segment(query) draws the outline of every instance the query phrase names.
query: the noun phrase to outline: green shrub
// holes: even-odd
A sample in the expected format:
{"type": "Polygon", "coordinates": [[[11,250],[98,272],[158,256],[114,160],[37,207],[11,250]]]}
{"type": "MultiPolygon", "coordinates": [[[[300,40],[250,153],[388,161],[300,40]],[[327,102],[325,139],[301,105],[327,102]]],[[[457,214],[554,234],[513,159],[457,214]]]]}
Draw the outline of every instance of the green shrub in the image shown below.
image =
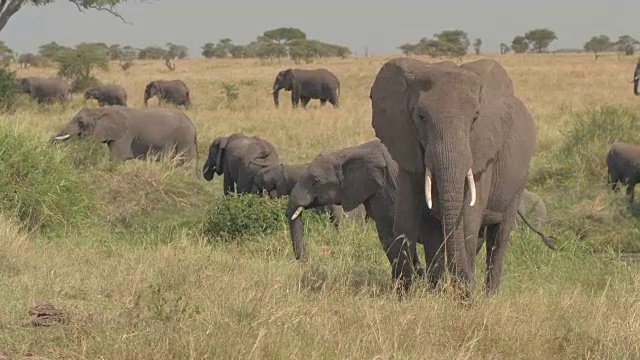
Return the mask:
{"type": "Polygon", "coordinates": [[[89,77],[82,77],[74,79],[71,84],[71,92],[76,93],[83,92],[91,88],[101,85],[101,83],[96,77],[91,76],[89,77]]]}
{"type": "Polygon", "coordinates": [[[15,83],[16,81],[16,74],[5,67],[0,67],[0,112],[9,112],[14,110],[18,101],[19,91],[15,83]]]}
{"type": "Polygon", "coordinates": [[[594,251],[618,251],[627,252],[640,251],[640,243],[636,240],[640,234],[640,207],[636,204],[629,204],[622,191],[616,194],[607,185],[607,176],[606,155],[613,141],[617,140],[636,144],[640,144],[640,114],[628,108],[611,106],[604,106],[577,113],[563,141],[551,150],[540,154],[530,178],[528,187],[542,196],[549,210],[549,233],[555,236],[562,234],[578,239],[594,251]]]}
{"type": "Polygon", "coordinates": [[[86,191],[86,183],[81,174],[76,171],[66,155],[47,144],[41,142],[22,134],[16,133],[6,128],[0,127],[0,191],[0,211],[15,217],[20,220],[23,226],[30,231],[37,230],[46,233],[52,232],[77,223],[87,215],[92,202],[86,191]]]}

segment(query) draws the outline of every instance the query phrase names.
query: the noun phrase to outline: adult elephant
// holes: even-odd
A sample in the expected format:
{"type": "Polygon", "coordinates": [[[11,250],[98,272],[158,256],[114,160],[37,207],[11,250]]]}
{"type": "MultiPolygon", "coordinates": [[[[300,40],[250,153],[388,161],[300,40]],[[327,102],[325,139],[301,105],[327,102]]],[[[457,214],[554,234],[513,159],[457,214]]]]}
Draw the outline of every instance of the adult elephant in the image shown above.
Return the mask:
{"type": "Polygon", "coordinates": [[[223,175],[223,188],[225,197],[235,191],[238,193],[252,193],[254,189],[254,179],[257,173],[267,166],[277,164],[280,162],[278,153],[273,145],[269,142],[256,136],[249,137],[241,133],[236,133],[223,137],[219,137],[213,140],[209,148],[209,152],[208,157],[202,169],[203,177],[208,181],[212,181],[214,174],[223,175]]]}
{"type": "Polygon", "coordinates": [[[68,81],[60,78],[27,77],[26,78],[17,79],[16,84],[19,90],[24,93],[29,94],[31,98],[36,100],[40,104],[47,103],[51,103],[55,101],[66,102],[71,99],[71,86],[68,81]]]}
{"type": "Polygon", "coordinates": [[[144,105],[148,107],[148,100],[157,95],[159,102],[166,102],[171,103],[177,106],[183,106],[187,108],[191,106],[190,95],[190,91],[186,84],[181,80],[154,80],[146,85],[144,95],[144,105]]]}
{"type": "MultiPolygon", "coordinates": [[[[305,209],[331,204],[340,205],[347,213],[362,204],[368,216],[375,222],[378,236],[386,255],[392,264],[394,260],[389,251],[394,243],[393,231],[394,213],[396,201],[397,165],[381,142],[377,138],[360,145],[318,155],[309,165],[297,182],[290,194],[285,216],[290,220],[290,234],[296,259],[302,259],[305,255],[300,216],[305,209]]],[[[416,254],[413,258],[415,268],[421,273],[425,272],[416,254]]]]}
{"type": "MultiPolygon", "coordinates": [[[[281,164],[268,165],[258,172],[254,179],[254,185],[253,192],[259,192],[266,191],[272,199],[280,198],[289,195],[298,181],[309,165],[309,163],[301,164],[281,164]]],[[[313,208],[314,211],[327,213],[333,226],[338,228],[343,218],[352,218],[358,220],[363,220],[367,218],[364,206],[360,205],[355,209],[347,212],[339,205],[326,205],[313,208]]]]}
{"type": "Polygon", "coordinates": [[[112,84],[105,85],[101,85],[88,89],[84,94],[84,100],[94,99],[98,101],[98,105],[101,107],[109,105],[112,106],[116,105],[127,107],[127,94],[126,90],[122,87],[118,85],[112,84]]]}
{"type": "Polygon", "coordinates": [[[123,161],[131,159],[145,159],[150,155],[157,156],[169,151],[173,156],[181,155],[177,162],[180,166],[193,159],[197,160],[197,135],[194,125],[188,116],[179,110],[168,108],[145,108],[139,109],[114,106],[99,108],[82,108],[63,129],[50,139],[51,142],[65,141],[74,138],[86,138],[106,144],[109,149],[109,156],[111,161],[123,161]]]}
{"type": "Polygon", "coordinates": [[[311,70],[303,69],[295,69],[289,68],[278,73],[275,79],[273,87],[273,95],[275,107],[279,108],[279,92],[282,88],[286,91],[291,91],[291,100],[293,108],[297,108],[300,100],[304,109],[311,99],[319,99],[323,106],[327,101],[332,104],[334,108],[339,108],[339,99],[340,83],[337,77],[333,73],[326,69],[315,69],[311,70]]]}
{"type": "Polygon", "coordinates": [[[620,188],[620,183],[626,185],[626,195],[632,204],[634,200],[634,192],[635,186],[640,180],[640,146],[632,144],[616,141],[611,145],[606,157],[607,169],[608,174],[607,179],[608,184],[614,192],[618,192],[620,188]]]}
{"type": "Polygon", "coordinates": [[[393,278],[400,283],[405,291],[410,287],[413,273],[411,266],[416,239],[428,239],[425,244],[425,257],[430,287],[435,287],[447,267],[463,299],[468,300],[474,287],[475,258],[480,248],[476,241],[482,233],[486,246],[486,292],[491,295],[499,289],[503,258],[528,176],[528,170],[536,141],[536,127],[526,106],[515,96],[511,79],[503,67],[497,61],[485,59],[467,63],[459,67],[449,62],[435,65],[409,58],[396,58],[385,63],[379,71],[371,88],[372,126],[399,166],[397,207],[395,212],[394,237],[405,240],[396,242],[392,251],[397,258],[393,268],[393,278]]]}

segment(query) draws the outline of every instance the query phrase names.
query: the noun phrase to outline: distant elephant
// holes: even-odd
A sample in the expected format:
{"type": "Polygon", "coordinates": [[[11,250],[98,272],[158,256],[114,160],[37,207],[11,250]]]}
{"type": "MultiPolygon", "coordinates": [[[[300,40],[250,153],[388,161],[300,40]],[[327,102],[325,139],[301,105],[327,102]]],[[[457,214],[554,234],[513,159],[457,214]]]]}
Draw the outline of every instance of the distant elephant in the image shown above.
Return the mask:
{"type": "Polygon", "coordinates": [[[248,137],[241,133],[235,133],[228,136],[215,138],[210,146],[208,157],[202,169],[203,177],[208,181],[212,181],[214,174],[223,175],[223,187],[224,195],[227,196],[235,191],[239,194],[244,193],[250,193],[254,192],[254,179],[257,173],[267,166],[277,164],[280,162],[278,153],[273,145],[267,141],[256,136],[248,137]]]}
{"type": "Polygon", "coordinates": [[[148,100],[156,95],[160,102],[168,102],[178,106],[183,106],[187,108],[191,106],[190,95],[190,91],[185,83],[181,80],[157,80],[151,82],[146,86],[144,96],[144,105],[148,107],[148,100]]]}
{"type": "Polygon", "coordinates": [[[634,86],[633,90],[635,95],[638,96],[639,94],[638,90],[638,86],[640,81],[640,59],[635,66],[633,81],[632,79],[633,84],[634,82],[634,86]]]}
{"type": "Polygon", "coordinates": [[[146,159],[148,154],[159,155],[165,151],[170,151],[173,156],[182,155],[177,163],[181,165],[193,159],[197,160],[197,134],[193,123],[187,115],[177,109],[155,107],[138,109],[118,106],[98,108],[82,108],[73,118],[64,129],[50,139],[51,142],[64,141],[75,137],[86,138],[104,143],[108,146],[110,161],[123,161],[131,159],[146,159]]]}
{"type": "Polygon", "coordinates": [[[636,183],[640,182],[640,146],[635,145],[622,142],[616,141],[611,146],[606,159],[608,170],[608,184],[614,192],[619,192],[619,183],[626,185],[626,195],[632,204],[634,200],[634,191],[636,183]]]}
{"type": "Polygon", "coordinates": [[[117,105],[127,107],[127,95],[126,90],[122,87],[118,85],[112,84],[107,85],[102,85],[91,88],[85,92],[84,96],[84,100],[93,99],[97,100],[100,107],[108,105],[117,105]]]}
{"type": "MultiPolygon", "coordinates": [[[[279,198],[290,194],[295,185],[299,179],[306,170],[309,164],[276,164],[268,166],[259,171],[255,176],[253,192],[259,192],[266,191],[272,199],[279,198]]],[[[349,212],[345,212],[341,206],[337,205],[327,205],[318,207],[312,209],[322,212],[328,212],[331,222],[337,229],[343,218],[363,219],[367,218],[365,208],[361,205],[349,212]]]]}
{"type": "Polygon", "coordinates": [[[54,101],[65,102],[71,100],[71,86],[69,82],[63,79],[59,78],[28,77],[17,80],[16,84],[20,91],[24,93],[29,94],[31,98],[36,100],[39,104],[50,103],[54,101]]]}
{"type": "Polygon", "coordinates": [[[302,69],[292,69],[290,68],[279,72],[275,79],[273,87],[273,95],[275,107],[279,108],[279,90],[292,91],[291,97],[292,107],[297,108],[301,99],[303,108],[305,108],[311,99],[319,99],[322,107],[328,101],[332,104],[334,108],[339,108],[339,101],[340,83],[337,77],[333,73],[326,69],[316,69],[312,70],[302,69]]]}
{"type": "MultiPolygon", "coordinates": [[[[381,142],[376,139],[359,145],[331,152],[321,153],[312,161],[293,188],[289,197],[286,214],[290,222],[290,233],[296,259],[300,259],[305,256],[300,216],[305,209],[323,205],[341,205],[346,212],[350,211],[362,204],[368,216],[375,222],[378,236],[386,255],[393,267],[393,260],[387,251],[392,248],[395,239],[393,235],[394,211],[396,199],[397,165],[381,142]]],[[[415,267],[419,273],[425,273],[416,253],[413,257],[415,267]]]]}
{"type": "MultiPolygon", "coordinates": [[[[496,60],[482,59],[458,66],[451,62],[432,64],[409,58],[395,58],[384,63],[371,86],[372,124],[376,135],[386,146],[399,167],[398,184],[398,198],[392,237],[406,240],[395,243],[390,255],[393,265],[392,278],[399,283],[401,294],[408,290],[412,281],[412,259],[418,239],[428,239],[424,245],[429,286],[434,289],[447,267],[452,276],[454,287],[464,301],[470,300],[475,284],[475,259],[480,247],[467,239],[482,237],[486,243],[487,263],[485,282],[487,296],[499,290],[503,259],[527,179],[536,141],[536,126],[526,106],[515,96],[512,81],[504,68],[496,60]]],[[[543,236],[546,245],[550,247],[547,238],[543,236]]]]}

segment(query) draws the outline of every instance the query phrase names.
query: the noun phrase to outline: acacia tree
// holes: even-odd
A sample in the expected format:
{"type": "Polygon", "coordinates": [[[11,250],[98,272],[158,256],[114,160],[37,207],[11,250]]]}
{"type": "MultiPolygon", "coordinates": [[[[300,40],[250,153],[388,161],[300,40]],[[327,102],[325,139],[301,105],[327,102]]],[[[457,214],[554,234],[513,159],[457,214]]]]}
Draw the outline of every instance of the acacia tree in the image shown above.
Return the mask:
{"type": "Polygon", "coordinates": [[[584,50],[594,53],[595,60],[597,61],[599,54],[608,50],[612,47],[612,44],[609,37],[606,35],[600,35],[598,36],[594,36],[588,41],[584,44],[584,50]]]}
{"type": "MultiPolygon", "coordinates": [[[[55,0],[0,0],[0,31],[6,26],[10,18],[18,12],[24,5],[39,6],[44,6],[55,2],[55,0]]],[[[75,5],[79,11],[83,12],[87,10],[93,10],[107,12],[126,22],[126,21],[117,10],[117,5],[125,2],[128,0],[59,0],[62,1],[67,1],[75,5]]],[[[139,0],[145,2],[150,0],[139,0]]]]}
{"type": "Polygon", "coordinates": [[[481,50],[482,43],[482,39],[480,38],[476,38],[473,44],[475,54],[478,55],[480,54],[481,50]]]}
{"type": "Polygon", "coordinates": [[[545,28],[540,28],[538,29],[534,29],[527,32],[524,37],[528,42],[531,46],[531,50],[540,53],[548,51],[548,47],[553,41],[558,39],[556,35],[552,30],[545,28]]]}

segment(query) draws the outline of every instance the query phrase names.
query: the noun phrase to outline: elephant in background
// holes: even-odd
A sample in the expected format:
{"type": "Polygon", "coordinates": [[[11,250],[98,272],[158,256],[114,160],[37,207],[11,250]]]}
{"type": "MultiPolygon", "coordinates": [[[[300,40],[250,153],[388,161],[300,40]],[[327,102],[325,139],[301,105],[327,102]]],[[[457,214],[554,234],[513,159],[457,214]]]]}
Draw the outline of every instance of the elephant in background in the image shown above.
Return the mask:
{"type": "Polygon", "coordinates": [[[411,58],[396,58],[386,62],[379,71],[371,88],[372,122],[376,135],[386,146],[399,167],[398,190],[393,237],[405,239],[394,243],[390,260],[393,264],[392,277],[401,285],[400,290],[405,292],[411,286],[416,242],[423,238],[429,286],[434,289],[447,268],[451,274],[454,286],[465,301],[470,299],[475,283],[475,258],[481,246],[467,239],[484,239],[487,253],[485,282],[487,295],[494,294],[499,288],[504,255],[528,176],[529,167],[536,141],[536,128],[528,109],[515,95],[512,82],[505,69],[495,60],[483,59],[458,66],[450,62],[431,64],[411,58]]]}
{"type": "Polygon", "coordinates": [[[111,161],[123,161],[131,159],[146,159],[150,155],[160,155],[165,152],[171,152],[173,156],[181,155],[177,162],[179,166],[197,158],[197,135],[194,125],[188,116],[181,111],[169,108],[145,108],[139,109],[114,106],[99,108],[82,108],[63,129],[50,139],[50,142],[66,141],[72,138],[86,138],[106,144],[109,149],[109,156],[111,161]]]}
{"type": "Polygon", "coordinates": [[[16,80],[16,85],[21,92],[28,94],[40,104],[58,101],[62,103],[69,101],[71,98],[71,84],[66,80],[59,78],[27,77],[16,80]]]}
{"type": "Polygon", "coordinates": [[[634,87],[633,90],[635,95],[638,96],[639,94],[638,90],[638,86],[640,81],[640,60],[639,60],[636,65],[634,72],[634,76],[632,82],[634,83],[634,87]]]}
{"type": "MultiPolygon", "coordinates": [[[[380,242],[393,267],[394,258],[389,256],[395,239],[393,235],[394,211],[396,204],[397,165],[393,160],[383,144],[376,139],[360,145],[318,155],[309,165],[290,193],[286,212],[286,216],[290,221],[290,233],[296,259],[302,259],[305,255],[302,235],[303,231],[300,216],[305,209],[331,204],[340,205],[348,212],[363,204],[367,215],[375,222],[380,242]]],[[[425,273],[416,254],[412,257],[418,273],[425,273]]]]}
{"type": "Polygon", "coordinates": [[[640,180],[640,146],[617,141],[611,145],[606,158],[608,172],[607,183],[614,192],[618,192],[620,188],[620,183],[626,185],[626,194],[630,202],[634,203],[634,194],[635,186],[640,180]]]}
{"type": "MultiPolygon", "coordinates": [[[[290,194],[298,180],[306,170],[309,164],[276,164],[265,167],[255,176],[253,192],[259,192],[266,191],[272,199],[280,198],[290,194]]],[[[336,229],[339,225],[343,218],[352,218],[358,220],[363,220],[367,218],[364,206],[360,205],[355,209],[345,213],[343,209],[340,205],[326,205],[313,208],[314,211],[329,213],[330,220],[336,229]]]]}
{"type": "Polygon", "coordinates": [[[127,107],[127,95],[126,90],[122,87],[118,85],[112,84],[107,85],[102,85],[91,88],[86,91],[84,95],[85,100],[93,99],[97,100],[100,107],[117,105],[127,107]]]}
{"type": "Polygon", "coordinates": [[[302,69],[293,69],[289,68],[278,73],[275,79],[273,87],[273,95],[275,107],[279,108],[279,92],[282,88],[286,91],[291,91],[291,100],[293,108],[297,108],[300,100],[304,109],[311,99],[319,99],[322,107],[327,101],[332,104],[334,108],[339,108],[339,99],[340,83],[337,77],[333,73],[326,69],[316,69],[312,70],[302,69]]]}
{"type": "Polygon", "coordinates": [[[227,196],[235,191],[239,194],[256,192],[254,185],[256,174],[266,167],[280,163],[279,156],[274,146],[267,141],[256,136],[249,137],[241,133],[236,133],[214,139],[209,148],[209,155],[202,169],[203,177],[208,181],[212,181],[214,174],[223,175],[223,187],[224,195],[227,196]]]}
{"type": "Polygon", "coordinates": [[[155,80],[146,85],[144,95],[144,105],[148,107],[148,100],[157,95],[159,102],[166,102],[171,103],[177,106],[183,106],[188,109],[191,105],[190,96],[190,91],[186,84],[181,80],[155,80]]]}

